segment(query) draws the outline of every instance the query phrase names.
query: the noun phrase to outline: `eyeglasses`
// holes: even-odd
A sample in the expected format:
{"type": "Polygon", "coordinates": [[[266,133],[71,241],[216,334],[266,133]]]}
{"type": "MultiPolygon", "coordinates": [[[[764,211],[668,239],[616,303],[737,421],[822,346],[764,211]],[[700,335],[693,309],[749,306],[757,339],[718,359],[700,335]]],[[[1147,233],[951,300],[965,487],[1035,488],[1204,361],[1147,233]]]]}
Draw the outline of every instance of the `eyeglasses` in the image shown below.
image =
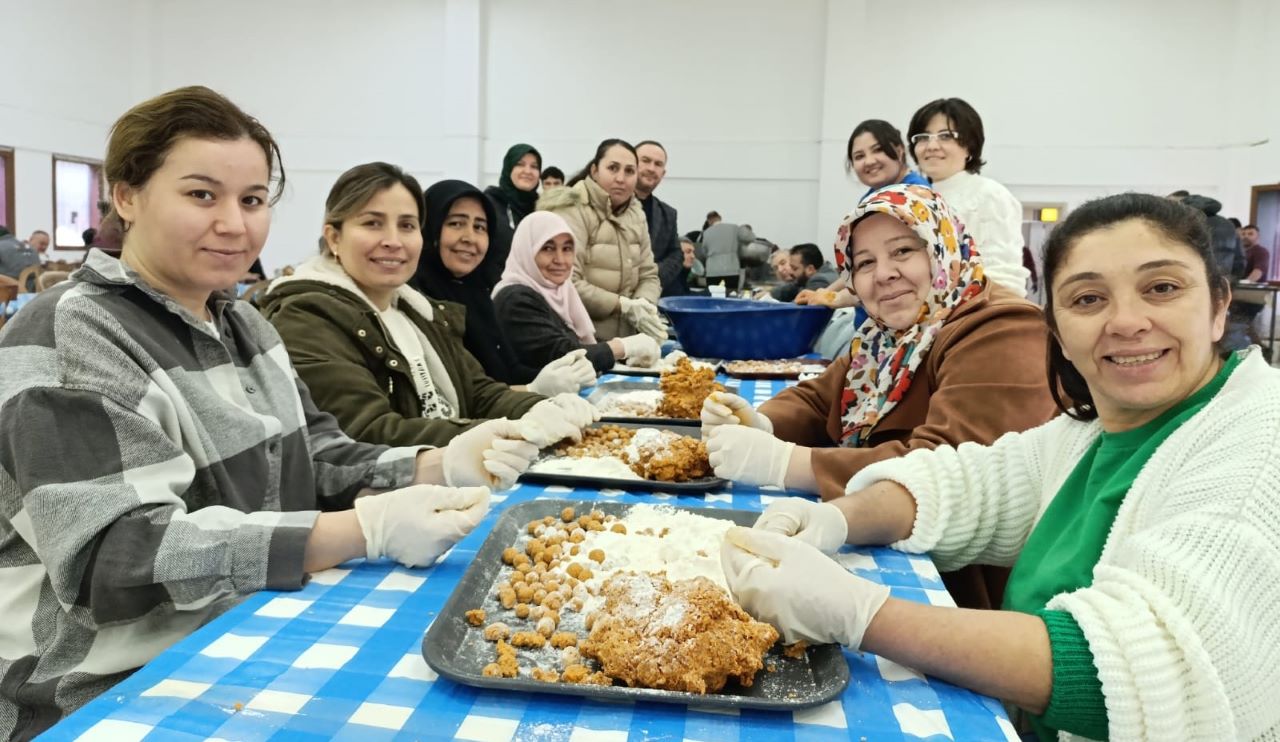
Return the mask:
{"type": "Polygon", "coordinates": [[[942,144],[957,142],[960,138],[957,132],[950,130],[943,130],[935,133],[924,132],[916,134],[910,137],[910,141],[913,146],[928,142],[935,142],[942,144]]]}

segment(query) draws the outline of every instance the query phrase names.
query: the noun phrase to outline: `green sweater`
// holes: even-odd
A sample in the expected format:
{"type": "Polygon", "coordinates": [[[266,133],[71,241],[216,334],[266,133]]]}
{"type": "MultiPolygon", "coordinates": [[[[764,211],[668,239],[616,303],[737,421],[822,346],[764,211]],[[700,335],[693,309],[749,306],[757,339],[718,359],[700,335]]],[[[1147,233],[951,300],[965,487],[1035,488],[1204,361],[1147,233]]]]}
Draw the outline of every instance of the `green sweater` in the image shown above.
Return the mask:
{"type": "Polygon", "coordinates": [[[1153,454],[1174,431],[1201,410],[1220,390],[1240,360],[1234,353],[1209,383],[1144,426],[1118,433],[1101,433],[1069,475],[1028,538],[1008,581],[1003,608],[1041,616],[1049,633],[1053,667],[1053,682],[1050,702],[1043,715],[1031,719],[1041,739],[1054,739],[1058,730],[1094,739],[1108,738],[1108,719],[1101,684],[1088,643],[1079,625],[1069,612],[1045,610],[1053,596],[1090,586],[1117,513],[1132,484],[1153,454]]]}

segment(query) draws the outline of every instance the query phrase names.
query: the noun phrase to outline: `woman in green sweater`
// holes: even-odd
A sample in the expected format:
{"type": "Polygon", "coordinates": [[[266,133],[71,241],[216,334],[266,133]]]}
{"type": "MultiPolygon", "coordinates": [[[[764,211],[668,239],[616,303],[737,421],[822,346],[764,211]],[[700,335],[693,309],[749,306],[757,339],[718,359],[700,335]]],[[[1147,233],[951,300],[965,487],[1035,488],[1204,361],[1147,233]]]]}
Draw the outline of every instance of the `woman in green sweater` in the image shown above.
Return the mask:
{"type": "Polygon", "coordinates": [[[1268,366],[1256,348],[1224,358],[1217,352],[1231,293],[1213,258],[1204,218],[1185,206],[1155,196],[1124,194],[1087,203],[1058,225],[1045,248],[1046,317],[1051,332],[1049,381],[1063,415],[1037,429],[1005,435],[990,446],[965,445],[925,450],[865,468],[849,481],[844,498],[819,505],[793,497],[769,507],[753,529],[730,530],[722,553],[728,584],[747,611],[778,626],[788,641],[841,642],[1010,702],[1026,710],[1038,735],[1106,739],[1276,739],[1280,732],[1280,707],[1273,701],[1280,676],[1280,475],[1271,455],[1280,434],[1280,373],[1268,366]],[[929,606],[891,597],[889,588],[848,572],[825,555],[848,542],[930,553],[940,571],[974,563],[1013,566],[1001,612],[982,612],[929,606]]]}
{"type": "Polygon", "coordinates": [[[461,432],[492,418],[528,419],[537,422],[536,444],[576,435],[594,416],[590,405],[573,393],[550,397],[514,389],[489,377],[462,344],[465,310],[456,304],[430,299],[405,284],[414,274],[422,248],[423,192],[415,179],[394,165],[377,162],[354,167],[338,178],[327,199],[322,253],[298,266],[293,275],[274,281],[267,293],[261,310],[281,335],[293,363],[319,408],[335,415],[344,432],[358,440],[391,445],[445,445],[461,432]]]}

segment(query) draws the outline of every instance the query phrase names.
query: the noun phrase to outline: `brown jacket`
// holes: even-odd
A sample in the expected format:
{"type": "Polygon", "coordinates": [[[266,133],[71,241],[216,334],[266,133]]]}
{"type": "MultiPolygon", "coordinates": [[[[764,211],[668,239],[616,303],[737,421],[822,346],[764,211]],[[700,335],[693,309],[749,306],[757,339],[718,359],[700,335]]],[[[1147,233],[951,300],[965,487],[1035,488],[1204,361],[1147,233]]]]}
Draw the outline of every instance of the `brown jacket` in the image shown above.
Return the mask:
{"type": "Polygon", "coordinates": [[[842,430],[840,400],[849,363],[848,355],[835,361],[819,378],[805,381],[763,404],[760,409],[773,423],[776,437],[812,448],[812,466],[824,501],[842,496],[849,477],[868,465],[918,449],[972,442],[990,444],[1006,432],[1027,430],[1050,420],[1057,412],[1048,388],[1046,362],[1047,329],[1039,308],[1000,286],[991,283],[985,291],[962,305],[938,332],[903,399],[873,429],[864,447],[846,448],[837,446],[842,430]]]}

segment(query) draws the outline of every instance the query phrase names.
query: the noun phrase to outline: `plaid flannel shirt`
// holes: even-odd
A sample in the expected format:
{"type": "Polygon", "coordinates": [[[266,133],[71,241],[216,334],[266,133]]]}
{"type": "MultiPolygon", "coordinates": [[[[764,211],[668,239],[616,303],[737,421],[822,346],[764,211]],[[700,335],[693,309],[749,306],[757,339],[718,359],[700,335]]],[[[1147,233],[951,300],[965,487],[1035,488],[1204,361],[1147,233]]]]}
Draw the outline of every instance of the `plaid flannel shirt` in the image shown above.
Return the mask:
{"type": "Polygon", "coordinates": [[[70,280],[38,296],[0,332],[0,737],[25,738],[43,730],[247,595],[261,589],[297,589],[304,583],[303,554],[318,511],[349,508],[361,487],[401,487],[412,482],[417,448],[392,448],[354,442],[343,434],[332,417],[315,409],[276,332],[250,305],[216,293],[209,302],[216,330],[143,282],[117,260],[95,250],[70,280]]]}

